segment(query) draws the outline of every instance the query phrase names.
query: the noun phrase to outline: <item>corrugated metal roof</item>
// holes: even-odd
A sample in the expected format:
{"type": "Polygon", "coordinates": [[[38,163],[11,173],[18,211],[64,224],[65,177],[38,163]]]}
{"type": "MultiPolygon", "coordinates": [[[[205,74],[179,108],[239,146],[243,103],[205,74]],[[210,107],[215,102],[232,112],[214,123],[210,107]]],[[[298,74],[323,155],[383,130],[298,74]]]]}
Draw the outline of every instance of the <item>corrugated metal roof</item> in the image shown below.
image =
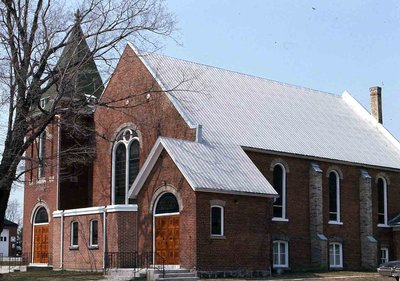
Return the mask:
{"type": "Polygon", "coordinates": [[[203,126],[203,137],[206,141],[214,143],[236,144],[245,147],[323,158],[354,163],[400,169],[400,145],[381,125],[369,118],[369,113],[347,95],[340,96],[265,79],[156,54],[141,55],[143,61],[165,89],[174,103],[179,105],[179,110],[186,120],[203,126]]]}
{"type": "Polygon", "coordinates": [[[277,195],[276,191],[257,168],[240,146],[223,144],[206,144],[168,138],[159,138],[160,141],[168,153],[191,186],[196,191],[206,191],[236,193],[248,193],[264,195],[277,195]]]}

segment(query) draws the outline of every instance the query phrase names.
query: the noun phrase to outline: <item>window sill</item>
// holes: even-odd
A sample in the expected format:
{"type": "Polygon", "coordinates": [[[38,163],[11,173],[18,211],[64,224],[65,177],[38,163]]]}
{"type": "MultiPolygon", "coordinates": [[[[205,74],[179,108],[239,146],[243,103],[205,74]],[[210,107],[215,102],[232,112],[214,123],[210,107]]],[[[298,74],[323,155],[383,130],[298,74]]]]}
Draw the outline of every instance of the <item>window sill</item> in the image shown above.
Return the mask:
{"type": "Polygon", "coordinates": [[[384,228],[389,228],[392,226],[385,224],[378,224],[377,227],[384,228]]]}
{"type": "Polygon", "coordinates": [[[343,225],[343,222],[337,221],[329,221],[328,224],[335,225],[343,225]]]}
{"type": "Polygon", "coordinates": [[[343,270],[343,266],[330,266],[329,269],[332,270],[343,270]]]}
{"type": "Polygon", "coordinates": [[[280,269],[289,270],[290,269],[288,265],[273,265],[273,269],[280,269]]]}
{"type": "Polygon", "coordinates": [[[289,219],[285,218],[274,217],[273,216],[272,221],[283,222],[289,222],[289,219]]]}
{"type": "Polygon", "coordinates": [[[90,250],[98,250],[99,248],[99,246],[97,245],[92,245],[87,248],[90,250]]]}
{"type": "Polygon", "coordinates": [[[37,179],[36,184],[42,184],[46,183],[46,178],[45,177],[37,179]]]}
{"type": "Polygon", "coordinates": [[[223,240],[227,238],[223,235],[211,235],[210,238],[212,239],[219,240],[223,240]]]}
{"type": "Polygon", "coordinates": [[[79,246],[71,246],[70,245],[69,250],[79,250],[79,246]]]}

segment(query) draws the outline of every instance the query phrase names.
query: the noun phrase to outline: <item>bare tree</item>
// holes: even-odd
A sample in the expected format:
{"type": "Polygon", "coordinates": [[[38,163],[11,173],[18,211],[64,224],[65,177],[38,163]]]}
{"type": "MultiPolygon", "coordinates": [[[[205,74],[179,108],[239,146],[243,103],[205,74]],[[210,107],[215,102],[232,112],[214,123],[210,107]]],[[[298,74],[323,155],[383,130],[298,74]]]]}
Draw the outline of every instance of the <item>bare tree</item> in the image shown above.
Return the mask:
{"type": "Polygon", "coordinates": [[[18,224],[20,228],[21,226],[22,228],[22,209],[20,204],[17,199],[12,199],[14,200],[9,200],[8,205],[6,211],[5,218],[6,218],[11,221],[18,224]]]}
{"type": "Polygon", "coordinates": [[[94,61],[101,62],[101,70],[106,71],[112,68],[114,59],[118,57],[118,52],[126,39],[140,46],[146,45],[146,48],[159,46],[159,39],[172,34],[175,26],[174,17],[167,10],[162,0],[81,0],[79,4],[68,6],[65,1],[49,0],[0,0],[0,73],[1,105],[8,114],[5,126],[5,137],[0,166],[0,231],[1,231],[13,181],[17,178],[21,177],[22,173],[17,173],[17,168],[27,150],[56,116],[65,112],[66,108],[72,112],[80,112],[91,99],[83,101],[74,96],[75,87],[80,83],[76,74],[81,69],[94,61]],[[52,103],[46,104],[41,102],[48,92],[53,92],[52,103]],[[75,54],[82,50],[81,45],[86,52],[75,54]],[[76,10],[75,19],[72,15],[76,10]]]}

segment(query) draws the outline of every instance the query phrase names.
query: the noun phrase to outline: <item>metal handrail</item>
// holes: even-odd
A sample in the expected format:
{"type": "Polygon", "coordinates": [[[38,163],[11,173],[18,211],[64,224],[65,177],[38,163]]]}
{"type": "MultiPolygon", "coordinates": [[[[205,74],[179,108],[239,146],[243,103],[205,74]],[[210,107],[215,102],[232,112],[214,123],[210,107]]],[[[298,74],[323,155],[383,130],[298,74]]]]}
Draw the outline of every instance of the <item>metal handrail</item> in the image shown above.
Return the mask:
{"type": "Polygon", "coordinates": [[[148,251],[140,254],[136,251],[131,252],[106,252],[105,261],[105,268],[107,269],[114,268],[118,269],[119,268],[132,268],[135,270],[143,268],[147,269],[152,268],[162,272],[162,277],[165,278],[165,257],[155,252],[148,251]],[[156,259],[161,260],[161,265],[156,265],[155,263],[156,259]]]}

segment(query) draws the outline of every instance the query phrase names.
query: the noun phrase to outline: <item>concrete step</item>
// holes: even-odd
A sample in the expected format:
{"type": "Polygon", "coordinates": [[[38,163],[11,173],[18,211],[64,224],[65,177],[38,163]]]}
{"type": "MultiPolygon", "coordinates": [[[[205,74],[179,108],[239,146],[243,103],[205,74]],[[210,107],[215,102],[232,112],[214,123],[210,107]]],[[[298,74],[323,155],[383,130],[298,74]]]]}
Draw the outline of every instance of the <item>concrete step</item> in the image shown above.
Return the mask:
{"type": "Polygon", "coordinates": [[[190,270],[186,269],[165,269],[165,273],[167,274],[168,273],[190,273],[190,270]]]}
{"type": "Polygon", "coordinates": [[[40,266],[30,265],[26,267],[26,270],[29,271],[48,271],[53,270],[53,267],[51,266],[40,266]]]}
{"type": "Polygon", "coordinates": [[[190,277],[173,277],[161,278],[157,278],[156,281],[195,281],[199,280],[199,278],[194,276],[190,277]]]}
{"type": "Polygon", "coordinates": [[[165,274],[165,278],[182,277],[195,277],[195,274],[190,272],[180,272],[174,273],[166,272],[165,274]]]}

